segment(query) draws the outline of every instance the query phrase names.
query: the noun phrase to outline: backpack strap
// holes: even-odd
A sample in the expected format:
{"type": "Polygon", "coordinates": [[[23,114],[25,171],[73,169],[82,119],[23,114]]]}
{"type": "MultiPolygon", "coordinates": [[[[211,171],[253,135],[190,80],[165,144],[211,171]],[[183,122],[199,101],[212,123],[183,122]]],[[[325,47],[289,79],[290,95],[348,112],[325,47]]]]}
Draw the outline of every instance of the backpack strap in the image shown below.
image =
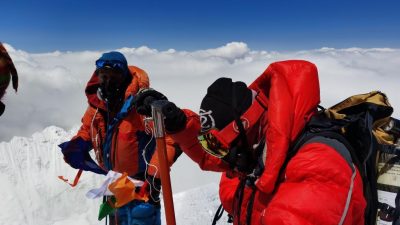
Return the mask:
{"type": "Polygon", "coordinates": [[[244,191],[246,183],[246,179],[240,179],[240,181],[237,188],[235,192],[235,199],[233,202],[234,205],[233,210],[233,216],[235,216],[238,218],[238,222],[237,225],[241,225],[240,221],[241,215],[241,207],[243,200],[244,191]]]}
{"type": "MultiPolygon", "coordinates": [[[[223,214],[224,210],[223,206],[221,203],[220,206],[219,206],[213,219],[212,225],[216,225],[216,224],[221,218],[223,214]]],[[[233,219],[232,215],[228,214],[228,219],[227,223],[233,223],[233,219]]]]}
{"type": "MultiPolygon", "coordinates": [[[[375,174],[371,177],[367,176],[370,172],[370,171],[363,170],[367,167],[366,162],[360,162],[357,156],[357,153],[350,143],[346,139],[346,138],[339,133],[334,130],[336,129],[316,130],[308,130],[303,132],[298,139],[294,142],[293,146],[289,151],[283,167],[282,167],[280,172],[280,176],[283,177],[284,172],[288,163],[295,155],[302,146],[315,137],[319,136],[336,140],[344,145],[351,156],[351,159],[354,165],[358,168],[363,181],[364,187],[364,196],[367,202],[367,207],[365,211],[365,218],[366,224],[375,224],[377,208],[378,208],[377,194],[375,174]]],[[[370,145],[375,145],[378,143],[374,142],[370,145]]],[[[333,145],[332,147],[337,150],[333,145]]],[[[341,152],[338,151],[340,155],[341,152]]]]}
{"type": "Polygon", "coordinates": [[[212,222],[212,225],[216,225],[217,221],[222,217],[224,211],[223,206],[221,203],[217,210],[212,222]]]}
{"type": "Polygon", "coordinates": [[[351,200],[353,192],[354,184],[354,180],[357,173],[354,165],[352,159],[349,149],[343,143],[336,139],[324,136],[315,136],[306,142],[304,145],[312,143],[321,143],[327,145],[331,147],[345,159],[345,160],[351,169],[352,170],[352,174],[350,184],[350,186],[347,194],[346,203],[342,213],[341,219],[339,223],[339,224],[343,224],[344,221],[347,215],[351,200]]]}
{"type": "Polygon", "coordinates": [[[256,191],[256,187],[254,186],[252,186],[252,192],[247,206],[246,213],[246,224],[249,225],[251,224],[252,213],[253,209],[254,202],[256,191]]]}
{"type": "MultiPolygon", "coordinates": [[[[233,210],[234,208],[234,214],[240,219],[241,208],[243,199],[243,193],[246,186],[251,188],[251,194],[246,209],[246,224],[251,224],[251,219],[253,208],[255,196],[257,190],[255,186],[255,181],[257,180],[264,170],[264,162],[262,157],[266,150],[265,147],[265,137],[259,141],[258,146],[254,150],[257,161],[256,165],[251,174],[240,178],[240,182],[235,192],[235,198],[234,205],[233,210]]],[[[216,213],[214,217],[212,225],[215,225],[222,215],[223,211],[222,204],[221,204],[216,213]],[[222,212],[219,211],[222,210],[222,212]]],[[[235,166],[234,159],[231,159],[229,164],[230,164],[232,171],[235,166]]],[[[228,223],[233,223],[233,219],[232,215],[228,214],[228,223]]],[[[234,148],[231,150],[236,151],[236,149],[234,148]]],[[[237,155],[236,153],[231,155],[237,155]]],[[[240,225],[240,221],[237,223],[240,225]]]]}
{"type": "Polygon", "coordinates": [[[289,151],[288,155],[280,172],[280,177],[283,177],[284,172],[290,160],[294,157],[301,147],[307,144],[316,143],[320,143],[325,144],[331,147],[338,153],[339,153],[349,166],[351,168],[352,172],[351,182],[347,196],[346,203],[345,207],[344,207],[340,222],[339,224],[343,224],[347,214],[350,204],[352,196],[354,184],[354,180],[356,175],[356,171],[353,158],[356,162],[358,160],[352,156],[352,148],[351,146],[344,137],[337,133],[332,131],[327,131],[315,132],[307,131],[302,133],[293,146],[293,148],[289,151]]]}
{"type": "Polygon", "coordinates": [[[391,154],[393,155],[400,156],[400,148],[395,146],[396,145],[391,145],[379,144],[379,151],[387,154],[391,154]]]}

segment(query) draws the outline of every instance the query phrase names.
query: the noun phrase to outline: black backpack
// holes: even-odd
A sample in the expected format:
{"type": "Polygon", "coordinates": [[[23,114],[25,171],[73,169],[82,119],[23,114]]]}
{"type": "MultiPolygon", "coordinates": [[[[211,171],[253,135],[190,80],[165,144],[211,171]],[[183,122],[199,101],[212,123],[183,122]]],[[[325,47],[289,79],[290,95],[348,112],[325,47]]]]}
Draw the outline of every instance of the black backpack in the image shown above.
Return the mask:
{"type": "Polygon", "coordinates": [[[400,164],[400,121],[390,117],[393,111],[385,94],[378,92],[370,92],[372,93],[363,94],[350,97],[334,106],[327,109],[322,108],[307,124],[302,132],[289,151],[288,156],[281,171],[282,172],[291,158],[295,155],[302,145],[313,138],[318,137],[323,137],[335,139],[345,145],[349,152],[352,160],[354,164],[358,169],[362,178],[364,187],[364,196],[367,202],[367,206],[365,212],[365,225],[375,225],[378,217],[380,221],[392,222],[393,225],[399,225],[400,207],[400,179],[396,184],[378,183],[378,178],[392,169],[396,164],[400,164]],[[395,198],[392,204],[378,200],[378,190],[383,191],[388,191],[394,194],[395,198]]]}
{"type": "MultiPolygon", "coordinates": [[[[337,140],[345,146],[351,155],[351,161],[358,169],[363,180],[364,194],[367,204],[365,212],[365,225],[375,225],[378,217],[381,221],[391,222],[394,225],[400,225],[400,125],[400,121],[391,117],[393,110],[385,94],[376,91],[370,93],[352,96],[341,102],[327,109],[321,107],[317,114],[312,117],[296,140],[289,149],[287,157],[280,171],[281,175],[283,174],[289,161],[293,158],[301,147],[307,142],[314,138],[323,137],[337,140]],[[398,175],[399,179],[397,185],[381,183],[378,183],[378,178],[387,173],[397,164],[399,165],[398,175]],[[394,204],[382,201],[378,201],[378,190],[394,193],[394,204]]],[[[222,215],[223,210],[221,205],[212,223],[215,224],[222,215]]],[[[252,207],[252,201],[250,201],[247,212],[247,216],[251,215],[252,207]]],[[[236,192],[240,194],[240,187],[236,192]]],[[[250,222],[250,218],[246,221],[250,222]]]]}

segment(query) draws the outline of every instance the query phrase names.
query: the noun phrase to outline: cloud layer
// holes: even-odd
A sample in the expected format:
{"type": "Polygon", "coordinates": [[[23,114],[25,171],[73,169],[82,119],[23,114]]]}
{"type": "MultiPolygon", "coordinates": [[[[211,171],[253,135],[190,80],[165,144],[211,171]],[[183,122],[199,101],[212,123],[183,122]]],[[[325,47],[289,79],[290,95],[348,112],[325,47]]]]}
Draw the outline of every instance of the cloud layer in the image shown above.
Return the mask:
{"type": "MultiPolygon", "coordinates": [[[[400,49],[338,49],[324,48],[313,50],[294,52],[275,52],[250,50],[246,43],[238,42],[233,42],[217,48],[190,52],[173,50],[161,51],[146,47],[117,49],[126,55],[128,62],[144,69],[149,73],[152,86],[165,94],[180,107],[188,108],[198,111],[201,100],[210,84],[221,75],[244,81],[249,84],[264,71],[269,64],[275,61],[293,59],[301,59],[308,60],[316,64],[319,70],[321,87],[322,106],[330,106],[351,95],[368,92],[372,90],[380,90],[386,93],[395,109],[395,116],[400,117],[400,100],[398,92],[400,81],[399,71],[400,59],[400,49]]],[[[14,136],[28,136],[51,125],[55,125],[68,130],[75,126],[79,126],[81,118],[87,106],[87,101],[84,95],[84,89],[87,81],[95,68],[94,62],[101,55],[101,51],[67,52],[57,52],[38,54],[31,54],[6,45],[18,69],[20,80],[20,90],[16,95],[10,87],[5,97],[6,111],[0,119],[0,141],[8,141],[14,136]]],[[[220,175],[216,173],[210,173],[202,172],[187,156],[182,155],[172,168],[171,178],[174,192],[178,192],[213,182],[217,183],[220,175]]]]}
{"type": "MultiPolygon", "coordinates": [[[[398,92],[400,81],[399,69],[400,61],[400,49],[362,49],[358,48],[342,49],[323,48],[314,50],[291,52],[275,52],[252,50],[244,42],[233,42],[217,48],[189,52],[170,49],[166,51],[161,51],[144,46],[136,48],[123,48],[118,50],[124,53],[129,63],[141,67],[149,73],[152,86],[164,93],[179,106],[197,111],[208,86],[218,77],[225,76],[244,81],[248,84],[264,71],[269,64],[275,61],[291,59],[301,59],[308,60],[316,64],[319,70],[321,87],[321,97],[323,106],[329,106],[350,95],[377,90],[387,93],[388,97],[395,108],[395,116],[399,117],[400,101],[398,92]]],[[[68,130],[75,125],[79,125],[81,117],[87,106],[84,90],[87,81],[95,68],[94,61],[101,55],[101,51],[65,52],[55,52],[39,54],[32,54],[5,44],[18,69],[20,80],[20,86],[19,91],[16,95],[10,87],[4,101],[7,107],[5,113],[0,119],[0,141],[7,141],[14,136],[29,136],[33,133],[51,125],[59,126],[68,130]]]]}

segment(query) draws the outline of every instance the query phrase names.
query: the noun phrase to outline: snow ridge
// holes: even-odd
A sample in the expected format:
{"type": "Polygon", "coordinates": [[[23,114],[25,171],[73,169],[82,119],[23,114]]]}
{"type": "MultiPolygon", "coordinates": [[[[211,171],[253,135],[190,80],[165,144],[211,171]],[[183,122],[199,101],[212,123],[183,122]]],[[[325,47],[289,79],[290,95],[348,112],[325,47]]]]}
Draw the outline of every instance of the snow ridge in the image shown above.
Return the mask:
{"type": "MultiPolygon", "coordinates": [[[[61,174],[72,181],[77,171],[70,167],[64,162],[58,144],[68,140],[76,133],[77,127],[68,132],[58,127],[52,126],[34,134],[31,138],[15,137],[9,142],[0,142],[0,182],[3,198],[0,204],[2,211],[0,215],[0,225],[76,225],[91,225],[104,224],[104,221],[97,221],[97,217],[100,201],[87,199],[84,195],[88,190],[99,186],[103,180],[103,176],[87,172],[83,173],[78,186],[72,188],[57,178],[61,174]]],[[[210,184],[202,187],[176,194],[174,198],[177,224],[194,225],[211,224],[215,212],[219,205],[218,190],[218,184],[210,184]]],[[[225,224],[227,218],[223,217],[218,224],[225,224]]]]}

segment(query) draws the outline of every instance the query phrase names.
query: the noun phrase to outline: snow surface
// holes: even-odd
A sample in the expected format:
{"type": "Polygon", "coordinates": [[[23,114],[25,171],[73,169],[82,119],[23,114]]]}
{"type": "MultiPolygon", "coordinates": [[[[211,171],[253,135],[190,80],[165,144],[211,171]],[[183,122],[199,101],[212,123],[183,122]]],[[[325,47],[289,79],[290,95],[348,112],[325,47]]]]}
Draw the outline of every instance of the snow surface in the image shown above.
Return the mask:
{"type": "MultiPolygon", "coordinates": [[[[103,180],[101,175],[84,172],[77,187],[73,188],[57,178],[60,174],[72,180],[77,171],[69,167],[63,160],[61,152],[57,145],[70,139],[76,132],[77,127],[68,132],[60,128],[52,126],[34,134],[31,138],[15,137],[9,142],[0,142],[0,184],[2,195],[0,203],[1,212],[0,217],[0,225],[90,225],[105,224],[105,221],[97,221],[98,210],[101,200],[90,200],[85,197],[85,193],[92,188],[98,187],[103,180]]],[[[194,189],[174,194],[174,199],[177,224],[193,225],[210,224],[219,205],[218,185],[214,183],[194,189]]],[[[225,215],[217,224],[226,224],[227,219],[225,215]]]]}

